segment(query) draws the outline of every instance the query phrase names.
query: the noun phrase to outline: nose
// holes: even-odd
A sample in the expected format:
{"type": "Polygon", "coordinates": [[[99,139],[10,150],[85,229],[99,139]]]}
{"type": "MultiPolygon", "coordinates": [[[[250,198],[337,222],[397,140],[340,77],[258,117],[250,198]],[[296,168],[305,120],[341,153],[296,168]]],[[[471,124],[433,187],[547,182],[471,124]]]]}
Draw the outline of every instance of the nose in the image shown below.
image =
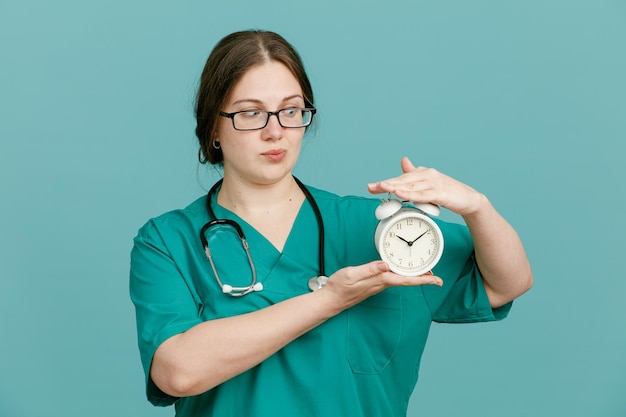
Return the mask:
{"type": "Polygon", "coordinates": [[[272,114],[269,118],[267,125],[263,128],[262,133],[262,138],[266,140],[274,140],[282,138],[283,133],[284,129],[280,124],[278,118],[278,114],[272,114]]]}

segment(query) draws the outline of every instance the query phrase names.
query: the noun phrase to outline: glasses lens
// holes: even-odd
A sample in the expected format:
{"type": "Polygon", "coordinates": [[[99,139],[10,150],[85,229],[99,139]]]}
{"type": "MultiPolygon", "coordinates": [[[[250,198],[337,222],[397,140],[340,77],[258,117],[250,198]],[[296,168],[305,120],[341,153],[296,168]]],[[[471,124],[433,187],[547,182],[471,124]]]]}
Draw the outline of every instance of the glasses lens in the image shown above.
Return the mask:
{"type": "MultiPolygon", "coordinates": [[[[235,129],[242,130],[255,130],[264,128],[268,122],[269,114],[267,111],[257,110],[251,110],[236,113],[232,116],[235,129]]],[[[276,114],[282,127],[293,128],[306,127],[312,122],[313,110],[298,108],[287,108],[281,110],[276,114]]]]}
{"type": "Polygon", "coordinates": [[[309,110],[298,108],[288,108],[280,111],[279,113],[280,123],[285,127],[302,127],[307,126],[310,124],[312,116],[312,112],[309,110]]]}
{"type": "Polygon", "coordinates": [[[263,128],[267,121],[268,116],[267,112],[254,110],[242,112],[235,114],[233,118],[234,125],[236,129],[247,130],[251,130],[263,128]]]}

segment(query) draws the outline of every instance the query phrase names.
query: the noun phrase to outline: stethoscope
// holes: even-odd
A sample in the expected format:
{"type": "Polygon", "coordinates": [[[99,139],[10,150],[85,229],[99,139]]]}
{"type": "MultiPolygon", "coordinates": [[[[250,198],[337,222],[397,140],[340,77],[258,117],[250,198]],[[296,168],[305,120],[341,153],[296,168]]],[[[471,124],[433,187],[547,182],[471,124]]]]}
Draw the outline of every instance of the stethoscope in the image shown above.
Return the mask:
{"type": "MultiPolygon", "coordinates": [[[[228,219],[217,219],[211,205],[212,198],[224,180],[222,178],[213,185],[207,195],[205,205],[209,215],[210,221],[203,226],[200,232],[200,237],[207,259],[208,259],[217,282],[224,293],[236,297],[263,290],[263,284],[257,281],[257,275],[246,238],[240,225],[235,221],[228,219]],[[252,277],[249,285],[244,287],[234,286],[223,283],[218,274],[205,234],[211,227],[224,225],[234,228],[237,234],[240,239],[251,269],[252,277]]],[[[309,290],[314,291],[319,290],[326,285],[328,278],[325,273],[324,250],[324,229],[322,217],[318,206],[313,197],[303,183],[295,177],[293,177],[299,187],[303,192],[314,212],[317,221],[318,231],[318,260],[319,276],[311,278],[308,282],[309,290]]]]}

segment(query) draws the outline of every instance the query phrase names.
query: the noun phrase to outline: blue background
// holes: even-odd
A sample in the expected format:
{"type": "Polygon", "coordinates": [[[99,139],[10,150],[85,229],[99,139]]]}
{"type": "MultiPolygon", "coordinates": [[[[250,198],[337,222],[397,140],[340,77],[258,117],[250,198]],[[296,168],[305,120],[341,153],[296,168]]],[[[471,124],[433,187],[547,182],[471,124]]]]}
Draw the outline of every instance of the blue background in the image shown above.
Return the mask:
{"type": "MultiPolygon", "coordinates": [[[[315,89],[320,122],[315,135],[308,137],[296,172],[305,182],[342,194],[366,194],[365,183],[398,175],[400,156],[409,155],[415,164],[434,167],[483,191],[521,233],[537,279],[532,291],[518,300],[509,318],[499,324],[434,325],[408,416],[527,416],[614,417],[626,415],[626,280],[623,273],[625,216],[626,62],[626,2],[605,0],[449,1],[276,2],[140,1],[0,0],[0,358],[0,416],[172,416],[173,409],[155,409],[145,401],[132,306],[127,292],[129,253],[136,230],[150,217],[185,205],[205,191],[217,177],[214,170],[197,164],[192,103],[198,78],[209,51],[223,35],[239,29],[262,28],[281,32],[301,52],[315,89]]],[[[447,211],[444,218],[459,220],[447,211]]]]}

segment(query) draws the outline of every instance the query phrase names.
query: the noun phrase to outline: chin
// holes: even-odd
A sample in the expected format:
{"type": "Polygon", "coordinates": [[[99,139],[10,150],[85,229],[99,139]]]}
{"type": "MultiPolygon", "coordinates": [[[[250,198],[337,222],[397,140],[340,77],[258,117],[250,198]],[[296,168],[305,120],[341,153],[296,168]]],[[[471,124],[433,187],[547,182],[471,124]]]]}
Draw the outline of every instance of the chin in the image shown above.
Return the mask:
{"type": "MultiPolygon", "coordinates": [[[[292,171],[291,167],[286,167],[279,169],[269,169],[265,170],[257,171],[254,175],[258,182],[268,185],[277,183],[282,181],[292,176],[292,171]]],[[[273,168],[278,168],[277,166],[273,168]]]]}

